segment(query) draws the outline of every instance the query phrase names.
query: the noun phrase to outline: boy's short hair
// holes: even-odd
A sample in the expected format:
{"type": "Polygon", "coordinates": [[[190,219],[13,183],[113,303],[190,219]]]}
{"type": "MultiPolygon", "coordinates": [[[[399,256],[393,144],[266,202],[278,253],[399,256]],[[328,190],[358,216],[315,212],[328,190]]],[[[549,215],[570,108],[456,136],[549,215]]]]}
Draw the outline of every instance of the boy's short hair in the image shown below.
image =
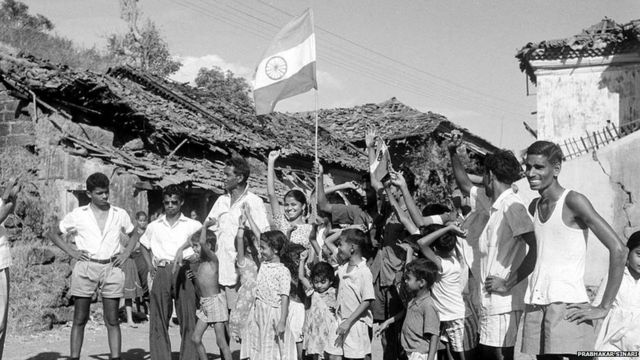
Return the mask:
{"type": "Polygon", "coordinates": [[[629,238],[627,242],[627,246],[629,250],[630,251],[631,251],[640,246],[640,231],[636,231],[638,232],[634,232],[629,238]]]}
{"type": "Polygon", "coordinates": [[[548,141],[541,140],[533,143],[528,147],[526,151],[526,155],[541,155],[546,157],[551,164],[562,163],[564,156],[561,148],[556,144],[552,142],[548,141]]]}
{"type": "Polygon", "coordinates": [[[343,230],[340,236],[340,241],[344,241],[357,246],[360,250],[362,256],[369,259],[372,255],[372,248],[368,234],[363,231],[359,229],[351,228],[343,230]]]}
{"type": "Polygon", "coordinates": [[[225,166],[234,167],[234,174],[241,175],[243,179],[241,183],[246,183],[250,175],[250,168],[248,163],[243,157],[237,156],[233,156],[225,161],[225,166]]]}
{"type": "Polygon", "coordinates": [[[422,216],[431,216],[444,214],[450,212],[451,210],[445,205],[434,203],[430,204],[427,204],[422,210],[422,216]]]}
{"type": "Polygon", "coordinates": [[[163,197],[168,196],[170,197],[174,195],[181,201],[184,201],[184,189],[180,186],[176,184],[172,184],[170,185],[169,185],[164,188],[162,193],[163,197]]]}
{"type": "Polygon", "coordinates": [[[405,267],[405,273],[409,273],[416,277],[416,279],[420,280],[424,280],[427,284],[427,288],[430,289],[435,282],[437,278],[439,271],[437,265],[433,262],[425,258],[418,258],[409,263],[405,267]]]}
{"type": "Polygon", "coordinates": [[[335,270],[329,263],[325,262],[318,262],[312,266],[310,275],[310,279],[312,282],[316,279],[323,280],[327,280],[333,284],[335,280],[335,270]]]}
{"type": "Polygon", "coordinates": [[[147,212],[142,211],[138,211],[135,215],[135,218],[138,219],[143,216],[147,218],[148,217],[146,213],[147,212]]]}
{"type": "Polygon", "coordinates": [[[418,243],[417,245],[418,240],[422,238],[424,236],[421,234],[410,234],[401,241],[404,243],[406,243],[410,245],[413,250],[419,253],[420,253],[420,249],[418,243]]]}
{"type": "Polygon", "coordinates": [[[494,153],[487,154],[484,161],[485,173],[493,172],[499,182],[510,185],[518,180],[522,177],[522,167],[520,163],[512,152],[508,150],[499,150],[494,153]]]}
{"type": "MultiPolygon", "coordinates": [[[[208,243],[211,247],[211,249],[215,249],[217,240],[217,238],[215,234],[212,230],[207,229],[206,232],[206,243],[208,243]]],[[[199,242],[201,233],[200,231],[199,231],[195,233],[190,238],[191,242],[199,242]]]]}
{"type": "MultiPolygon", "coordinates": [[[[450,232],[448,232],[438,238],[432,243],[432,247],[437,250],[447,253],[455,249],[456,245],[457,239],[456,235],[450,232]]],[[[434,224],[429,224],[423,228],[425,235],[432,233],[445,227],[444,225],[434,224]]]]}
{"type": "Polygon", "coordinates": [[[108,177],[104,173],[97,172],[90,175],[86,180],[86,189],[90,192],[94,191],[97,188],[109,189],[110,182],[108,177]]]}

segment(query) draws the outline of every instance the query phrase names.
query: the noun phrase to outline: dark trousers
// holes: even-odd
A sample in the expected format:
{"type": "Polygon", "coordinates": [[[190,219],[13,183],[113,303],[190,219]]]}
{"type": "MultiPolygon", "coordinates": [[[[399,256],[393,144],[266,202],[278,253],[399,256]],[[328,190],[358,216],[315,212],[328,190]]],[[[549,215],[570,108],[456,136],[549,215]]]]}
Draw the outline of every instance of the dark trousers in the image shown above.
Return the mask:
{"type": "Polygon", "coordinates": [[[147,277],[149,271],[148,266],[140,250],[135,250],[137,251],[132,252],[131,257],[135,262],[141,286],[144,294],[143,296],[144,300],[149,298],[149,293],[147,277]]]}
{"type": "Polygon", "coordinates": [[[150,357],[154,360],[171,360],[171,346],[168,331],[169,323],[172,313],[172,298],[176,303],[176,311],[180,325],[181,343],[179,360],[190,360],[198,358],[196,346],[191,339],[196,322],[196,294],[193,282],[186,278],[186,272],[189,268],[188,263],[181,267],[176,274],[172,274],[170,266],[158,268],[155,276],[150,294],[150,329],[149,333],[150,345],[150,357]]]}

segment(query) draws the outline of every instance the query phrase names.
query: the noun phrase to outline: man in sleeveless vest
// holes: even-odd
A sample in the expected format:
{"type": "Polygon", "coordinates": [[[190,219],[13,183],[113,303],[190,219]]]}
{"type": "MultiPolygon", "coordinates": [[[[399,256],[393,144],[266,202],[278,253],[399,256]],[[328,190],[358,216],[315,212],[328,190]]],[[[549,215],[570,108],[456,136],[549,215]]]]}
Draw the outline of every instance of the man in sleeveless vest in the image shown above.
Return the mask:
{"type": "Polygon", "coordinates": [[[537,243],[537,263],[529,279],[529,283],[525,296],[525,309],[522,352],[537,355],[538,359],[560,359],[564,356],[571,358],[576,356],[576,352],[593,350],[595,338],[593,320],[604,318],[618,291],[624,270],[626,255],[624,244],[611,227],[594,209],[588,199],[580,193],[563,188],[558,181],[563,155],[559,145],[546,141],[536,141],[527,149],[525,162],[527,178],[531,189],[539,192],[540,197],[533,200],[529,207],[529,212],[534,218],[534,226],[537,243]],[[585,264],[588,229],[592,231],[609,251],[609,265],[608,280],[602,301],[599,306],[590,306],[584,282],[585,264]]]}

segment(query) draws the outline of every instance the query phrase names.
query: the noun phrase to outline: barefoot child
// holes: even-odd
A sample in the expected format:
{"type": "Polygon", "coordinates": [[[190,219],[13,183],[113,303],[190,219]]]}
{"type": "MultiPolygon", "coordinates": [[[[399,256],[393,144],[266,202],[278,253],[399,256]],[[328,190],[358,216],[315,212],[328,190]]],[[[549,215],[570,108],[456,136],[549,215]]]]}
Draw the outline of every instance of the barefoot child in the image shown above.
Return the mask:
{"type": "MultiPolygon", "coordinates": [[[[239,272],[241,286],[238,290],[238,295],[236,306],[231,311],[229,318],[229,328],[231,337],[240,344],[240,359],[246,359],[251,357],[251,351],[253,347],[252,335],[256,336],[257,328],[250,326],[249,315],[252,311],[255,298],[254,292],[259,263],[258,252],[254,243],[254,235],[250,232],[244,230],[246,229],[240,226],[236,238],[236,247],[238,250],[236,260],[237,271],[239,272]]],[[[240,221],[241,225],[247,220],[252,224],[248,210],[245,206],[240,221]]]]}
{"type": "MultiPolygon", "coordinates": [[[[256,344],[252,344],[256,349],[256,353],[250,359],[271,360],[291,360],[284,354],[289,354],[292,349],[284,349],[284,336],[286,328],[286,322],[288,315],[291,276],[290,272],[280,261],[284,246],[287,241],[286,237],[281,231],[268,231],[261,234],[260,243],[260,252],[262,256],[262,262],[258,274],[255,292],[256,298],[251,320],[258,328],[256,344]]],[[[293,351],[296,351],[294,346],[293,351]]]]}
{"type": "Polygon", "coordinates": [[[306,317],[303,333],[304,345],[307,355],[311,355],[316,359],[322,359],[326,351],[336,352],[335,345],[336,331],[339,323],[336,314],[337,303],[336,294],[336,290],[334,286],[335,278],[335,270],[328,262],[318,262],[311,267],[311,274],[310,279],[306,277],[305,272],[306,263],[310,259],[308,250],[300,254],[300,262],[298,270],[298,277],[304,288],[307,296],[311,298],[311,304],[306,317]]]}
{"type": "MultiPolygon", "coordinates": [[[[225,337],[225,323],[228,319],[227,305],[225,296],[220,291],[218,280],[218,269],[219,265],[217,257],[215,254],[215,246],[216,238],[213,232],[207,229],[215,223],[212,219],[207,219],[203,225],[202,229],[199,234],[194,234],[191,239],[191,246],[196,254],[198,267],[195,279],[197,290],[200,296],[200,307],[196,313],[198,319],[192,337],[192,341],[196,344],[198,353],[200,360],[204,360],[208,359],[202,340],[204,333],[209,326],[213,327],[215,332],[217,345],[219,347],[222,359],[227,360],[232,360],[230,349],[227,341],[225,337]]],[[[182,254],[182,249],[177,252],[182,254]]]]}

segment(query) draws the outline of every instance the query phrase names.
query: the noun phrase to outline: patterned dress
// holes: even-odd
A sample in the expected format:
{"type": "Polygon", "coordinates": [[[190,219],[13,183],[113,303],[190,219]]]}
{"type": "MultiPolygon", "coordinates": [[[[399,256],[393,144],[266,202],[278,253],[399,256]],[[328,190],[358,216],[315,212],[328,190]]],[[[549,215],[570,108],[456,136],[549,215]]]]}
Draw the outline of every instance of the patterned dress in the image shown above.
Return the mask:
{"type": "Polygon", "coordinates": [[[262,263],[257,278],[257,282],[255,290],[256,297],[255,304],[250,316],[252,323],[249,327],[256,327],[258,331],[251,334],[251,344],[252,348],[251,359],[270,360],[293,360],[286,355],[291,353],[291,349],[286,349],[284,341],[277,336],[276,328],[281,316],[281,295],[289,296],[290,291],[291,275],[288,269],[281,263],[262,263]]]}
{"type": "Polygon", "coordinates": [[[240,350],[242,359],[250,357],[251,351],[251,344],[250,335],[258,330],[250,326],[249,316],[253,308],[255,297],[255,289],[257,273],[258,271],[257,266],[251,257],[246,256],[243,264],[237,263],[241,286],[238,290],[238,296],[235,308],[231,312],[229,319],[229,329],[232,337],[241,339],[240,350]]]}
{"type": "MultiPolygon", "coordinates": [[[[311,248],[310,239],[309,241],[313,225],[309,224],[298,224],[296,229],[291,233],[290,238],[290,242],[302,245],[309,250],[311,248]]],[[[274,217],[275,226],[286,235],[288,230],[292,225],[285,217],[283,214],[279,214],[274,217]]]]}
{"type": "Polygon", "coordinates": [[[307,296],[311,297],[311,305],[307,313],[305,324],[303,332],[304,336],[304,347],[308,355],[318,354],[323,355],[327,347],[333,347],[332,340],[335,340],[335,336],[339,321],[335,313],[337,307],[336,294],[336,289],[332,287],[323,293],[319,293],[311,289],[307,291],[307,296]]]}

